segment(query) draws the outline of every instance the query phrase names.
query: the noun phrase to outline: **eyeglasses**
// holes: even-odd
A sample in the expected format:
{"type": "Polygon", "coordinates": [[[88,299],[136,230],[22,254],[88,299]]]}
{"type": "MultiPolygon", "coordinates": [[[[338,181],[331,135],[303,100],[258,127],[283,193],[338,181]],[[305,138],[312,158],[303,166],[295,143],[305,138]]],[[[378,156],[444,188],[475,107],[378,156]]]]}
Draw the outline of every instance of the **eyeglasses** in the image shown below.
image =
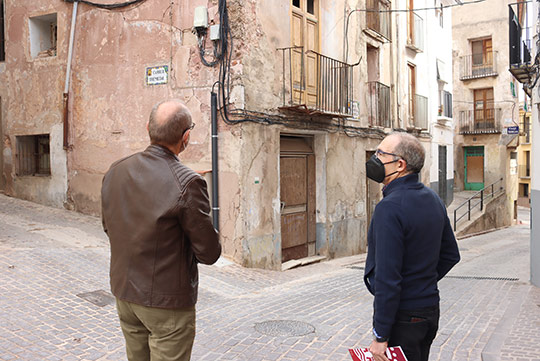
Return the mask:
{"type": "Polygon", "coordinates": [[[388,155],[396,157],[402,158],[402,157],[396,154],[388,152],[383,151],[379,149],[378,148],[375,152],[377,158],[382,155],[388,155]]]}
{"type": "Polygon", "coordinates": [[[192,122],[190,127],[187,129],[192,130],[195,126],[196,124],[193,122],[192,122]]]}

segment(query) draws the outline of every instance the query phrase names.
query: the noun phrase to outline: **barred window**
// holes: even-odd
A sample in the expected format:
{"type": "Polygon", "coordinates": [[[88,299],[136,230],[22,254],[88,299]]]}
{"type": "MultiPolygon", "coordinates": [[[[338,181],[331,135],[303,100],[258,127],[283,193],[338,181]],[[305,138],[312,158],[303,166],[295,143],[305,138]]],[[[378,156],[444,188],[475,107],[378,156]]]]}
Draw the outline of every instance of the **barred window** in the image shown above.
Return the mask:
{"type": "Polygon", "coordinates": [[[16,136],[17,154],[17,176],[38,176],[49,175],[51,174],[50,163],[50,138],[48,134],[44,134],[40,135],[16,136]]]}

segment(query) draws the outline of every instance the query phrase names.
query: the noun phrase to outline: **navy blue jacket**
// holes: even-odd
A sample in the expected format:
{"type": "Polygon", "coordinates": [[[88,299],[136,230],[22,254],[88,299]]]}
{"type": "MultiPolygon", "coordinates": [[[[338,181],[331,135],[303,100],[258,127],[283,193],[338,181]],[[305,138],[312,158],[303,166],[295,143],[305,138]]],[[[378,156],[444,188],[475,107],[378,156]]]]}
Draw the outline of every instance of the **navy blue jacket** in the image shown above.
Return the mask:
{"type": "Polygon", "coordinates": [[[365,269],[364,280],[369,291],[375,296],[373,321],[375,330],[380,337],[390,337],[397,310],[412,310],[437,305],[439,301],[439,293],[437,283],[460,259],[457,243],[448,218],[445,206],[437,194],[419,182],[417,174],[410,174],[393,180],[383,191],[384,198],[376,205],[368,233],[368,252],[365,269]]]}

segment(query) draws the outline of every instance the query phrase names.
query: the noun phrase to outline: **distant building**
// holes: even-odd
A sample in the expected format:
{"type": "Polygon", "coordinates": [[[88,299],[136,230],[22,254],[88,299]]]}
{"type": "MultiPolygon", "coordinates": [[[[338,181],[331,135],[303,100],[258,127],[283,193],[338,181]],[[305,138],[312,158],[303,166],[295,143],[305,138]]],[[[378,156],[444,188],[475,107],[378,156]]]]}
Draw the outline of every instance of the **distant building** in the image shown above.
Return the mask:
{"type": "Polygon", "coordinates": [[[519,111],[518,82],[508,70],[509,61],[508,57],[509,41],[508,4],[513,1],[488,0],[453,8],[453,38],[454,78],[455,156],[455,187],[459,190],[479,191],[491,185],[497,188],[503,187],[504,191],[499,197],[500,206],[493,220],[492,228],[510,225],[515,216],[517,196],[517,174],[512,164],[517,162],[519,111]]]}
{"type": "Polygon", "coordinates": [[[530,207],[531,178],[533,165],[531,161],[532,125],[531,118],[530,105],[529,108],[524,109],[520,109],[520,132],[519,145],[517,149],[518,153],[517,166],[517,171],[519,179],[518,192],[518,206],[530,207]]]}

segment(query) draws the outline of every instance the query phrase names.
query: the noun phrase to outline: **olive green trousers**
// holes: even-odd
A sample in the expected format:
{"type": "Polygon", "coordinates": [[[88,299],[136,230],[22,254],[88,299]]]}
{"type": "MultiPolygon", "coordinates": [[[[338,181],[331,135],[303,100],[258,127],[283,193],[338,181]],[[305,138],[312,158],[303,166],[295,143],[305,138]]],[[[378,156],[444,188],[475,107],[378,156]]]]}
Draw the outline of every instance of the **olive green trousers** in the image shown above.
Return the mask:
{"type": "Polygon", "coordinates": [[[143,306],[118,299],[116,303],[121,326],[126,342],[127,357],[129,361],[190,361],[195,333],[195,325],[196,319],[194,306],[182,309],[166,309],[143,306]]]}

